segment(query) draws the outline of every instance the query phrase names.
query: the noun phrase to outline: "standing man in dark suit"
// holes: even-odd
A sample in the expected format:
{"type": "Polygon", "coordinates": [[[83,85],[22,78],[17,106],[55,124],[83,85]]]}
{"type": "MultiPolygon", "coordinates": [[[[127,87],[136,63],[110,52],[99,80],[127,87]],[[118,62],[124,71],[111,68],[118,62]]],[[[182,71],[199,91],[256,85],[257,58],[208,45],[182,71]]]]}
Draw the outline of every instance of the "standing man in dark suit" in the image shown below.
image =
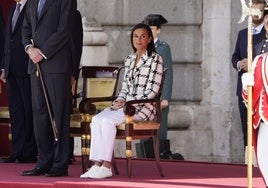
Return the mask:
{"type": "Polygon", "coordinates": [[[72,30],[72,19],[74,12],[73,0],[32,0],[28,2],[23,24],[22,33],[23,42],[25,50],[28,54],[30,59],[28,68],[28,72],[31,78],[34,127],[39,157],[35,168],[31,170],[22,172],[22,176],[36,176],[44,174],[48,177],[68,176],[69,146],[69,137],[71,93],[70,89],[71,79],[71,70],[72,66],[70,41],[72,30]],[[51,121],[48,107],[46,99],[47,99],[51,110],[52,121],[51,121]],[[45,93],[43,86],[47,89],[45,93]],[[40,72],[37,70],[40,66],[40,72]]]}
{"type": "MultiPolygon", "coordinates": [[[[232,64],[233,66],[238,72],[237,87],[236,94],[238,97],[238,102],[241,121],[242,126],[243,136],[244,145],[246,148],[247,144],[247,109],[244,103],[243,104],[242,91],[242,86],[241,77],[243,73],[247,72],[247,45],[248,29],[246,28],[240,31],[239,31],[235,48],[235,50],[232,56],[232,64]]],[[[264,52],[265,51],[261,52],[262,46],[265,39],[265,31],[263,27],[263,15],[260,19],[256,16],[255,15],[252,19],[253,23],[252,34],[253,32],[253,58],[257,55],[264,52]]],[[[254,8],[258,8],[262,13],[264,10],[264,8],[266,4],[265,0],[253,0],[252,3],[252,7],[254,8]]]]}
{"type": "MultiPolygon", "coordinates": [[[[79,70],[81,57],[82,53],[83,45],[83,31],[82,18],[80,13],[77,9],[77,0],[74,0],[74,4],[75,10],[76,8],[73,18],[74,25],[73,23],[73,29],[70,44],[71,42],[72,58],[72,66],[73,64],[72,71],[71,84],[73,85],[77,80],[78,82],[79,74],[79,70]]],[[[72,137],[70,137],[70,143],[69,160],[69,164],[72,164],[75,159],[73,154],[74,150],[74,138],[72,137]]]]}
{"type": "Polygon", "coordinates": [[[28,56],[25,52],[24,47],[22,44],[21,30],[24,16],[26,9],[27,0],[15,0],[16,4],[12,5],[10,9],[8,19],[6,32],[5,39],[5,45],[3,57],[3,62],[1,66],[2,71],[1,78],[4,82],[6,82],[8,98],[8,103],[11,121],[12,149],[11,156],[7,158],[2,158],[0,162],[36,162],[37,158],[37,149],[34,135],[33,124],[32,110],[31,99],[31,90],[30,77],[27,73],[28,62],[29,60],[28,56]]]}

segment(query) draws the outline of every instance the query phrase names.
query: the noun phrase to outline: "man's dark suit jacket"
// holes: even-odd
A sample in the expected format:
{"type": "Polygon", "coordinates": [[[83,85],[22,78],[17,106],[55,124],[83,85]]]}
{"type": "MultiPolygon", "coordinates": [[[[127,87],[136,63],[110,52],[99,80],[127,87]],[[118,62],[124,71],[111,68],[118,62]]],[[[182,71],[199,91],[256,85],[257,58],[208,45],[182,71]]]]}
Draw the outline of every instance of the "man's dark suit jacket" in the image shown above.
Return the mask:
{"type": "MultiPolygon", "coordinates": [[[[237,70],[237,65],[239,61],[245,58],[247,58],[247,44],[248,28],[241,30],[238,35],[234,53],[233,52],[232,59],[232,63],[233,67],[237,70]]],[[[253,35],[253,60],[255,56],[261,54],[262,45],[264,44],[265,38],[265,29],[263,28],[259,34],[253,35]]],[[[237,96],[241,96],[242,92],[242,84],[241,77],[245,72],[246,71],[242,70],[238,73],[237,86],[237,88],[236,92],[237,96]]]]}
{"type": "Polygon", "coordinates": [[[82,20],[80,12],[77,9],[74,14],[73,19],[74,25],[72,26],[73,28],[71,40],[72,59],[72,76],[74,76],[76,80],[78,79],[79,75],[79,69],[82,52],[83,46],[83,31],[82,20]]]}
{"type": "Polygon", "coordinates": [[[10,71],[15,75],[17,76],[21,76],[22,77],[27,76],[28,58],[28,54],[25,53],[24,47],[22,43],[21,26],[23,22],[24,15],[26,8],[26,4],[23,8],[17,21],[15,28],[13,32],[11,30],[11,24],[10,24],[12,19],[13,13],[16,7],[15,3],[14,5],[11,6],[10,11],[8,17],[8,22],[6,30],[7,31],[5,37],[5,48],[3,56],[3,63],[1,69],[5,69],[5,73],[6,79],[9,75],[10,71]]]}
{"type": "MultiPolygon", "coordinates": [[[[32,43],[31,39],[33,40],[34,46],[38,48],[43,52],[47,59],[40,63],[41,71],[49,73],[71,73],[71,51],[69,43],[70,36],[72,31],[71,26],[71,15],[68,15],[74,12],[72,4],[70,1],[54,0],[47,0],[43,8],[39,18],[38,18],[37,14],[38,0],[30,0],[28,4],[23,26],[22,34],[24,47],[32,43]]],[[[32,62],[30,62],[28,70],[29,74],[36,72],[36,65],[32,62]]]]}

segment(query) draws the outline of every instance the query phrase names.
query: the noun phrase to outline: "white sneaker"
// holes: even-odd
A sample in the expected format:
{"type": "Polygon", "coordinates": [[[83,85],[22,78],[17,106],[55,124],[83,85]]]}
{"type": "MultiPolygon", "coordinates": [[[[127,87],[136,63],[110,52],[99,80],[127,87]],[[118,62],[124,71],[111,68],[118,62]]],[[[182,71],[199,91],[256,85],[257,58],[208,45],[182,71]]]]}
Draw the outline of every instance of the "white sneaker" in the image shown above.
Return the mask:
{"type": "Polygon", "coordinates": [[[98,174],[100,167],[100,166],[95,165],[93,166],[86,172],[79,177],[82,178],[90,178],[92,175],[97,174],[98,174]]]}
{"type": "Polygon", "coordinates": [[[98,179],[111,177],[113,176],[111,168],[107,168],[107,167],[102,166],[97,170],[99,171],[94,171],[94,173],[92,173],[88,176],[91,178],[95,178],[98,179]]]}

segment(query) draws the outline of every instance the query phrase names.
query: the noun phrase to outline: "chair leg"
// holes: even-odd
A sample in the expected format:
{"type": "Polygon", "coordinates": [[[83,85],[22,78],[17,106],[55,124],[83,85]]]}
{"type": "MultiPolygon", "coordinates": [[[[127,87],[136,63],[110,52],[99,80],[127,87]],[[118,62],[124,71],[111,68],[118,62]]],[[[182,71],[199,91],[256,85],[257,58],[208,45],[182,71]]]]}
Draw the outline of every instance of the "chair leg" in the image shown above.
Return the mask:
{"type": "Polygon", "coordinates": [[[82,135],[81,136],[81,147],[82,163],[82,171],[83,173],[87,171],[88,167],[88,160],[89,160],[88,158],[86,144],[86,135],[84,134],[82,135]]]}
{"type": "Polygon", "coordinates": [[[132,155],[132,137],[127,136],[126,139],[126,152],[127,168],[127,176],[130,178],[132,174],[132,165],[131,161],[132,155]]]}
{"type": "Polygon", "coordinates": [[[9,150],[11,154],[12,150],[12,136],[11,129],[11,125],[9,122],[8,127],[9,127],[8,138],[10,145],[9,149],[11,150],[9,150]]]}
{"type": "Polygon", "coordinates": [[[154,136],[153,138],[154,152],[156,162],[157,168],[161,177],[165,177],[164,176],[160,163],[160,159],[159,146],[159,140],[158,136],[154,136]]]}
{"type": "Polygon", "coordinates": [[[86,145],[85,143],[86,151],[86,161],[85,159],[86,166],[85,164],[86,170],[90,167],[91,167],[91,161],[89,160],[90,150],[90,141],[91,137],[90,134],[87,134],[86,137],[86,145]]]}
{"type": "Polygon", "coordinates": [[[90,146],[90,140],[91,140],[90,136],[90,132],[89,123],[87,122],[81,122],[81,147],[82,163],[82,171],[83,173],[87,171],[87,170],[91,165],[90,160],[89,162],[90,146]]]}
{"type": "Polygon", "coordinates": [[[119,174],[119,173],[116,162],[114,155],[113,153],[112,162],[112,166],[114,171],[118,176],[119,174]]]}

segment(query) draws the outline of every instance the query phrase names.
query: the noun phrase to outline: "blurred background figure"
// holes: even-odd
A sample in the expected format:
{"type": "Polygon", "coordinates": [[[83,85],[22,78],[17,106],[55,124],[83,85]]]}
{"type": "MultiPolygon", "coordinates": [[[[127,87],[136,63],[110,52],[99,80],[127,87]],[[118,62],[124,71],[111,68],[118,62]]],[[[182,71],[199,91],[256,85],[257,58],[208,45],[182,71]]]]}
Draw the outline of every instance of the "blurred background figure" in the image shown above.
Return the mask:
{"type": "MultiPolygon", "coordinates": [[[[235,49],[232,56],[232,62],[233,68],[237,70],[238,76],[237,81],[237,85],[236,94],[238,98],[238,103],[242,127],[244,147],[248,146],[247,145],[247,109],[243,101],[242,94],[242,86],[241,77],[243,73],[247,72],[247,45],[248,29],[246,28],[239,31],[236,44],[235,49]]],[[[266,39],[265,34],[265,30],[263,26],[263,15],[260,19],[256,16],[255,15],[252,19],[252,23],[253,27],[252,26],[253,40],[253,58],[257,55],[263,53],[267,50],[266,49],[262,49],[264,43],[266,39]]],[[[265,9],[266,4],[265,0],[253,0],[252,3],[252,7],[258,9],[262,12],[264,12],[264,7],[265,9]]]]}
{"type": "Polygon", "coordinates": [[[1,64],[2,73],[1,74],[1,80],[6,83],[7,89],[8,103],[11,121],[12,148],[11,155],[7,158],[2,158],[0,162],[7,162],[11,163],[18,162],[24,163],[35,162],[37,161],[37,149],[34,135],[31,99],[31,90],[30,77],[27,73],[28,61],[28,56],[25,52],[22,42],[21,29],[26,8],[27,0],[15,0],[16,4],[11,6],[9,13],[5,35],[5,44],[3,56],[3,61],[1,64]]]}

